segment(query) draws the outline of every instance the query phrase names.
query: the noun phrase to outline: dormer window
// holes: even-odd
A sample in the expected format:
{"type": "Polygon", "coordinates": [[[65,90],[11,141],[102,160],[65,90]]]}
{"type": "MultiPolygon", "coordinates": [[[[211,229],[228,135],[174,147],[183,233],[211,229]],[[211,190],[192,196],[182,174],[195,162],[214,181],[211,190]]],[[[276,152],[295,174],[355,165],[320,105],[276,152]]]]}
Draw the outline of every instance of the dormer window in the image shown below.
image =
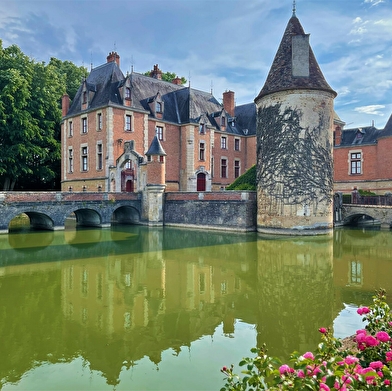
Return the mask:
{"type": "Polygon", "coordinates": [[[83,91],[83,98],[82,103],[85,104],[87,103],[87,91],[83,91]]]}
{"type": "Polygon", "coordinates": [[[125,99],[131,99],[131,91],[130,87],[126,87],[125,90],[125,99]]]}
{"type": "Polygon", "coordinates": [[[158,102],[158,100],[155,105],[156,111],[156,113],[162,113],[162,102],[158,102]]]}
{"type": "Polygon", "coordinates": [[[205,125],[204,123],[200,123],[199,126],[199,133],[201,134],[205,134],[205,125]]]}
{"type": "Polygon", "coordinates": [[[224,127],[226,126],[226,120],[224,116],[222,116],[221,119],[221,126],[224,127]]]}

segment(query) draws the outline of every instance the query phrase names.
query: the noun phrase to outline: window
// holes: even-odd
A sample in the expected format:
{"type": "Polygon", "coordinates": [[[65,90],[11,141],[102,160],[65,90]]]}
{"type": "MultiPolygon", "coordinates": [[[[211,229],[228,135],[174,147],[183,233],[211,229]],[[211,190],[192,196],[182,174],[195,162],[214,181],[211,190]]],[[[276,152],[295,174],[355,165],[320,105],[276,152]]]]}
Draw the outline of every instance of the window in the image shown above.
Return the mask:
{"type": "Polygon", "coordinates": [[[88,169],[88,150],[86,146],[85,146],[81,148],[82,169],[82,171],[87,171],[88,169]]]}
{"type": "Polygon", "coordinates": [[[240,176],[240,162],[239,160],[235,160],[234,163],[234,177],[237,178],[240,176]]]}
{"type": "Polygon", "coordinates": [[[239,151],[240,149],[240,139],[236,138],[234,141],[234,147],[235,151],[239,151]]]}
{"type": "Polygon", "coordinates": [[[87,117],[83,117],[82,120],[82,133],[85,134],[87,133],[87,117]]]}
{"type": "Polygon", "coordinates": [[[98,113],[97,116],[97,130],[102,130],[102,113],[98,113]]]}
{"type": "Polygon", "coordinates": [[[358,285],[362,284],[362,265],[360,261],[354,260],[350,262],[350,284],[358,285]]]}
{"type": "Polygon", "coordinates": [[[160,102],[156,102],[156,113],[161,113],[162,111],[162,103],[160,102]]]}
{"type": "Polygon", "coordinates": [[[128,87],[126,87],[125,92],[125,99],[129,99],[127,100],[131,99],[131,89],[128,87]]]}
{"type": "Polygon", "coordinates": [[[355,152],[350,154],[350,166],[351,164],[350,174],[354,174],[353,175],[362,173],[361,168],[361,152],[355,152]]]}
{"type": "Polygon", "coordinates": [[[159,156],[159,161],[160,163],[164,163],[164,156],[162,155],[159,156]]]}
{"type": "Polygon", "coordinates": [[[223,136],[222,138],[221,136],[221,149],[227,149],[227,137],[223,136]]]}
{"type": "Polygon", "coordinates": [[[205,144],[204,142],[200,142],[199,147],[199,160],[204,161],[205,159],[205,144]]]}
{"type": "Polygon", "coordinates": [[[224,116],[222,116],[221,119],[221,125],[222,127],[226,126],[226,120],[224,116]]]}
{"type": "Polygon", "coordinates": [[[227,178],[227,159],[221,159],[221,177],[223,178],[227,178]]]}
{"type": "Polygon", "coordinates": [[[87,103],[87,91],[83,91],[83,98],[82,103],[85,104],[87,103]]]}
{"type": "Polygon", "coordinates": [[[201,134],[205,134],[205,124],[201,123],[199,125],[199,133],[201,134]]]}
{"type": "Polygon", "coordinates": [[[98,170],[102,170],[103,166],[103,156],[102,145],[103,144],[99,143],[97,145],[97,168],[98,170]]]}
{"type": "Polygon", "coordinates": [[[159,126],[157,126],[156,129],[156,134],[159,140],[163,140],[163,127],[159,126]]]}
{"type": "Polygon", "coordinates": [[[73,135],[73,122],[71,121],[69,121],[69,137],[72,137],[73,135]]]}
{"type": "Polygon", "coordinates": [[[131,125],[132,121],[132,116],[130,115],[126,115],[125,118],[125,130],[127,131],[131,131],[132,129],[131,125]]]}
{"type": "Polygon", "coordinates": [[[68,172],[71,173],[73,172],[73,150],[71,147],[68,151],[68,172]]]}

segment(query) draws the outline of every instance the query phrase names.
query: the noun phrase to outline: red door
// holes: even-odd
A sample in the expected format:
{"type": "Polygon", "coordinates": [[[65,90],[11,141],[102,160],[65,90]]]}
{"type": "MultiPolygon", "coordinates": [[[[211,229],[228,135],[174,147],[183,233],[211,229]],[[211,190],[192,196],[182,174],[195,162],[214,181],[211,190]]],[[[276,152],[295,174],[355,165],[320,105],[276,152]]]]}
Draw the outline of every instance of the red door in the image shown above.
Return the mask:
{"type": "Polygon", "coordinates": [[[203,173],[199,173],[197,176],[197,191],[205,191],[206,189],[206,175],[203,173]]]}
{"type": "Polygon", "coordinates": [[[126,185],[126,192],[133,192],[134,190],[134,184],[132,180],[127,180],[126,185]]]}

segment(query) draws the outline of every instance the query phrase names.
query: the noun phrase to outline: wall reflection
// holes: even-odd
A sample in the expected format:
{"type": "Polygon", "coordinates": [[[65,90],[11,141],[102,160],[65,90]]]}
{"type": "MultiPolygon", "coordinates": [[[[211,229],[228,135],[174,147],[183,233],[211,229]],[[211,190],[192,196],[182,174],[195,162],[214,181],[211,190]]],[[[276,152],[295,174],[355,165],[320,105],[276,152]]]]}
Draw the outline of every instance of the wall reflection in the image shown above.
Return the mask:
{"type": "Polygon", "coordinates": [[[0,270],[0,334],[3,347],[0,359],[0,383],[18,381],[27,371],[44,362],[67,362],[81,355],[93,370],[98,370],[109,384],[116,385],[122,368],[129,368],[145,356],[157,365],[162,359],[162,353],[169,348],[176,352],[203,336],[210,335],[222,323],[225,336],[235,337],[235,321],[239,319],[255,326],[259,346],[266,341],[269,353],[286,358],[294,350],[302,351],[313,350],[319,341],[318,328],[332,326],[334,319],[347,302],[356,305],[370,301],[375,289],[382,287],[392,292],[392,244],[390,232],[335,231],[333,238],[270,238],[249,234],[239,234],[136,227],[119,227],[109,230],[90,230],[55,232],[49,243],[46,236],[25,237],[16,235],[10,240],[8,235],[0,236],[1,265],[0,270]]]}

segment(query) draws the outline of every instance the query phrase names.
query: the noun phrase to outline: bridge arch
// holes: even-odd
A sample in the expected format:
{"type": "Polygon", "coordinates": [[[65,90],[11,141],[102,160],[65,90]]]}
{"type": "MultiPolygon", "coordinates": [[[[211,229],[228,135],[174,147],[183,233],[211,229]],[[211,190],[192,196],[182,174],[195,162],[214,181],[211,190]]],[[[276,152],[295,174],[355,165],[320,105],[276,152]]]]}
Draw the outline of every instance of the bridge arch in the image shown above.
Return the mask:
{"type": "Polygon", "coordinates": [[[139,210],[131,206],[120,206],[114,210],[112,216],[112,223],[123,224],[140,224],[140,219],[141,221],[139,210]]]}
{"type": "Polygon", "coordinates": [[[29,218],[30,224],[31,229],[44,230],[53,230],[54,228],[54,221],[49,216],[44,213],[40,212],[27,210],[27,211],[23,210],[18,212],[16,215],[12,216],[8,223],[8,228],[10,225],[11,221],[22,214],[26,214],[29,218]]]}
{"type": "Polygon", "coordinates": [[[95,227],[101,227],[102,223],[102,218],[101,216],[96,210],[88,208],[81,208],[83,209],[78,209],[73,211],[76,217],[76,226],[95,227]]]}
{"type": "Polygon", "coordinates": [[[368,214],[362,213],[355,213],[345,217],[344,221],[344,225],[348,226],[367,227],[379,227],[381,224],[380,220],[368,214]]]}

